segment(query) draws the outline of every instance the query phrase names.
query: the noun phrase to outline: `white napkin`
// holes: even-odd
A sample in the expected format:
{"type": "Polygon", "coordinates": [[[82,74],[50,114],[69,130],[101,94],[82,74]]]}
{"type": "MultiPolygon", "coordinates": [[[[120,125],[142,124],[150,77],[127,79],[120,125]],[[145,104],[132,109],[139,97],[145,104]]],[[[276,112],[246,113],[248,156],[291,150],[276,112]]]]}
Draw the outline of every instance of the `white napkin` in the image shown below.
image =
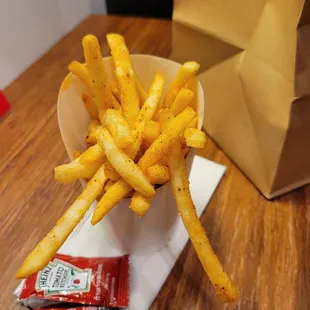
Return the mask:
{"type": "MultiPolygon", "coordinates": [[[[169,242],[166,247],[154,253],[137,256],[134,255],[130,256],[130,305],[126,310],[144,310],[148,309],[161,288],[188,240],[188,236],[181,219],[178,217],[169,242]]],[[[68,239],[59,252],[65,254],[69,254],[75,256],[116,256],[122,254],[121,250],[111,246],[104,238],[105,234],[105,225],[100,225],[92,226],[90,222],[92,213],[96,205],[95,202],[82,221],[68,239]]],[[[189,176],[191,193],[199,216],[201,215],[220,181],[225,171],[225,167],[198,156],[194,156],[192,167],[189,176]]]]}

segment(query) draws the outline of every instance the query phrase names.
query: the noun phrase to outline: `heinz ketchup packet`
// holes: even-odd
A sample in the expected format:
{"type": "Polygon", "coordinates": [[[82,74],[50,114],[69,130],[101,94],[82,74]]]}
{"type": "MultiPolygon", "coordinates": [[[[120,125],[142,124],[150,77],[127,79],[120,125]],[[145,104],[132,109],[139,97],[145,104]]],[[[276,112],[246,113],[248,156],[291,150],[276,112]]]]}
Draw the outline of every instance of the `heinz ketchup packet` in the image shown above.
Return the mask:
{"type": "Polygon", "coordinates": [[[100,257],[92,258],[74,257],[60,254],[56,254],[52,261],[41,271],[32,275],[28,278],[24,280],[14,293],[18,297],[18,301],[25,305],[34,309],[64,303],[70,303],[109,307],[124,307],[128,306],[129,300],[129,268],[128,255],[119,257],[112,257],[106,258],[100,257]]]}
{"type": "Polygon", "coordinates": [[[91,306],[85,306],[79,307],[80,306],[76,307],[66,307],[54,308],[56,307],[49,308],[51,307],[45,308],[40,308],[36,310],[110,310],[108,309],[112,310],[112,308],[101,307],[91,306]]]}

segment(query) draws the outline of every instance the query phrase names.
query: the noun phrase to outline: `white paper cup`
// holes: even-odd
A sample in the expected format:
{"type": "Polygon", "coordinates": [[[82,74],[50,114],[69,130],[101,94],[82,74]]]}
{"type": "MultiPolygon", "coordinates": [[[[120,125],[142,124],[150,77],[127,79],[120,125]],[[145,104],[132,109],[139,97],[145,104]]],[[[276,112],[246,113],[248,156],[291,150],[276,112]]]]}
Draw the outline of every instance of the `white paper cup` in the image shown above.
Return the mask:
{"type": "MultiPolygon", "coordinates": [[[[113,247],[117,248],[123,253],[128,253],[138,255],[142,255],[155,252],[166,246],[173,231],[176,218],[178,216],[169,182],[156,190],[156,195],[152,200],[151,206],[146,215],[141,219],[129,209],[130,199],[125,199],[116,206],[113,209],[98,225],[104,225],[104,234],[103,238],[109,242],[113,247]]],[[[85,90],[84,85],[73,75],[69,74],[65,79],[60,90],[58,100],[58,121],[62,138],[68,154],[71,160],[73,159],[73,151],[77,150],[81,151],[85,150],[85,138],[87,134],[89,120],[89,116],[83,105],[82,94],[85,90]]],[[[171,81],[172,81],[181,65],[173,61],[162,58],[149,55],[131,55],[132,64],[136,72],[146,89],[149,89],[156,72],[161,72],[165,78],[165,85],[164,94],[165,94],[171,81]]],[[[197,112],[199,117],[198,128],[201,128],[203,122],[204,108],[204,99],[203,90],[201,85],[198,81],[197,94],[197,112]]],[[[111,57],[103,58],[108,75],[111,79],[112,73],[111,57]]],[[[190,152],[188,157],[189,169],[192,161],[193,152],[190,152]]]]}

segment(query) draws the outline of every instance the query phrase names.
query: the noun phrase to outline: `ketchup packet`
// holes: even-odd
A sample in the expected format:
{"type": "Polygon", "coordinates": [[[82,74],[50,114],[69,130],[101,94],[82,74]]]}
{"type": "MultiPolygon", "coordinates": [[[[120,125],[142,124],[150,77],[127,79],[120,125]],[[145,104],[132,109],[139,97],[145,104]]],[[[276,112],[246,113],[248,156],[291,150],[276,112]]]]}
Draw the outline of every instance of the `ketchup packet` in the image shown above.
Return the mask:
{"type": "Polygon", "coordinates": [[[56,305],[61,307],[60,304],[67,303],[90,305],[109,307],[124,307],[128,306],[129,300],[129,268],[128,255],[119,257],[112,257],[106,258],[100,257],[92,258],[74,257],[60,254],[56,254],[52,261],[41,271],[32,275],[23,281],[15,293],[18,297],[18,301],[25,305],[34,309],[56,305]]]}
{"type": "Polygon", "coordinates": [[[74,307],[66,308],[68,307],[62,308],[64,307],[58,308],[53,307],[51,308],[40,308],[36,310],[110,310],[108,309],[112,310],[112,308],[101,307],[91,306],[83,306],[81,307],[77,306],[79,307],[74,307]]]}

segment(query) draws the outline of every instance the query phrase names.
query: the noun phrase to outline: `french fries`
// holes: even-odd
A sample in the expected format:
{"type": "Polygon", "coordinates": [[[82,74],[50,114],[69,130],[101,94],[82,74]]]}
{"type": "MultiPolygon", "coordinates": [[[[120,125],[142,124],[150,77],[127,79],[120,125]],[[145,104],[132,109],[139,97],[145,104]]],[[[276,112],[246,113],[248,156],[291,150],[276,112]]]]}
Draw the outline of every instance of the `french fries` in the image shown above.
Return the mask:
{"type": "Polygon", "coordinates": [[[168,128],[162,132],[162,133],[152,144],[145,152],[143,156],[138,163],[139,167],[144,171],[149,167],[153,165],[161,159],[161,157],[167,153],[171,144],[175,142],[179,135],[186,127],[196,116],[196,112],[191,108],[187,107],[169,123],[168,128]]]}
{"type": "Polygon", "coordinates": [[[110,48],[115,68],[115,75],[118,82],[118,86],[120,98],[123,114],[125,118],[128,122],[131,127],[133,125],[139,113],[139,99],[138,94],[136,88],[134,72],[132,66],[128,50],[125,44],[124,38],[117,34],[107,34],[107,41],[110,48]]]}
{"type": "Polygon", "coordinates": [[[140,101],[140,107],[142,107],[148,96],[148,94],[144,88],[140,80],[136,74],[135,72],[135,83],[138,94],[140,101]]]}
{"type": "Polygon", "coordinates": [[[200,65],[193,61],[184,63],[170,84],[162,105],[160,103],[164,88],[164,78],[160,73],[156,74],[147,93],[132,66],[129,53],[123,37],[117,34],[107,34],[107,40],[112,56],[115,77],[110,81],[105,70],[98,41],[93,35],[86,35],[82,41],[86,62],[86,66],[74,60],[69,66],[69,70],[86,85],[82,100],[91,118],[88,128],[87,150],[83,152],[74,151],[74,159],[71,163],[55,167],[55,178],[59,181],[68,183],[80,178],[89,180],[81,194],[58,221],[54,227],[28,256],[16,274],[16,278],[24,278],[40,270],[46,266],[85,214],[94,200],[99,200],[91,221],[94,226],[119,202],[124,198],[131,197],[130,209],[142,218],[151,206],[151,199],[155,194],[154,186],[162,185],[171,180],[172,187],[178,210],[199,259],[218,295],[226,302],[233,302],[238,296],[238,291],[230,278],[223,270],[222,266],[214,252],[196,213],[195,207],[191,198],[186,168],[186,156],[192,147],[203,148],[206,142],[206,135],[197,129],[198,117],[195,111],[197,99],[198,87],[196,75],[200,65]]]}
{"type": "Polygon", "coordinates": [[[144,133],[146,123],[151,120],[154,116],[156,112],[163,91],[164,81],[163,76],[159,73],[157,73],[151,85],[148,97],[143,106],[135,122],[132,132],[134,139],[134,143],[124,151],[128,154],[130,158],[135,159],[136,156],[141,146],[143,138],[143,131],[144,133]]]}
{"type": "Polygon", "coordinates": [[[142,218],[150,207],[150,200],[148,199],[136,192],[136,193],[133,194],[129,208],[142,218]]]}
{"type": "Polygon", "coordinates": [[[80,79],[83,84],[89,89],[91,89],[91,83],[89,75],[86,67],[82,64],[77,61],[74,61],[69,64],[68,69],[79,79],[80,79]]]}
{"type": "Polygon", "coordinates": [[[169,171],[168,167],[164,165],[160,164],[156,164],[146,169],[146,175],[151,183],[154,184],[164,184],[169,181],[170,178],[169,171]]]}
{"type": "Polygon", "coordinates": [[[91,118],[95,119],[98,118],[98,110],[94,100],[93,99],[89,93],[87,92],[82,94],[82,100],[86,109],[88,112],[91,118]]]}
{"type": "Polygon", "coordinates": [[[96,173],[88,183],[81,194],[58,221],[51,231],[45,236],[28,256],[19,269],[16,274],[16,278],[19,279],[25,278],[36,272],[37,272],[44,268],[54,256],[58,250],[66,240],[70,234],[82,219],[92,203],[101,192],[103,186],[107,179],[104,170],[104,164],[97,171],[96,173]]]}
{"type": "Polygon", "coordinates": [[[119,104],[112,94],[111,86],[108,80],[101,54],[99,43],[96,37],[92,35],[88,35],[84,37],[82,41],[86,63],[91,83],[91,89],[94,100],[99,111],[102,110],[107,110],[105,109],[110,108],[121,109],[119,104]]]}
{"type": "Polygon", "coordinates": [[[130,146],[133,142],[133,137],[131,131],[127,122],[120,111],[116,110],[108,109],[103,117],[102,122],[108,129],[112,135],[115,142],[117,146],[123,149],[130,146]]]}
{"type": "MultiPolygon", "coordinates": [[[[196,117],[196,113],[193,109],[188,107],[182,112],[170,123],[168,128],[156,139],[138,162],[138,166],[141,168],[142,172],[145,172],[147,168],[153,165],[163,157],[168,151],[171,144],[177,139],[180,134],[190,122],[194,118],[196,117]]],[[[122,179],[117,182],[109,189],[98,203],[93,216],[92,221],[93,226],[100,221],[114,206],[131,192],[133,188],[124,180],[122,179]]]]}
{"type": "Polygon", "coordinates": [[[238,296],[238,292],[234,284],[228,275],[224,272],[223,268],[216,255],[213,251],[205,231],[198,218],[191,196],[189,188],[189,182],[187,178],[186,162],[181,151],[181,147],[179,142],[176,142],[168,156],[169,167],[173,192],[177,205],[178,211],[187,230],[191,241],[202,265],[214,287],[218,295],[226,302],[230,302],[235,301],[238,296]]]}
{"type": "Polygon", "coordinates": [[[104,153],[100,147],[97,144],[89,148],[73,161],[71,163],[58,166],[54,168],[55,175],[55,179],[63,183],[70,183],[78,179],[89,179],[95,174],[99,167],[103,164],[106,159],[104,153]]]}
{"type": "Polygon", "coordinates": [[[145,128],[143,134],[143,143],[144,149],[147,149],[156,139],[160,134],[161,130],[161,128],[160,123],[159,123],[155,121],[151,120],[145,125],[145,128]]]}
{"type": "Polygon", "coordinates": [[[184,63],[180,69],[179,70],[176,76],[170,85],[164,101],[164,107],[171,107],[171,106],[177,95],[180,89],[188,82],[189,82],[192,77],[195,76],[199,69],[200,65],[197,63],[193,61],[189,61],[189,62],[184,63]]]}
{"type": "Polygon", "coordinates": [[[107,158],[113,167],[124,180],[138,192],[145,196],[150,198],[155,195],[155,191],[153,187],[141,170],[127,154],[119,148],[117,146],[108,130],[103,127],[99,132],[98,130],[97,139],[98,143],[105,152],[107,158]]]}
{"type": "Polygon", "coordinates": [[[184,132],[184,136],[185,142],[188,147],[197,148],[204,148],[206,141],[206,137],[205,133],[200,130],[199,130],[196,128],[186,128],[184,132]]]}
{"type": "Polygon", "coordinates": [[[176,97],[171,106],[171,112],[174,116],[178,114],[182,111],[183,111],[185,107],[189,106],[189,105],[192,101],[194,97],[194,92],[186,88],[182,88],[178,93],[176,97]]]}

